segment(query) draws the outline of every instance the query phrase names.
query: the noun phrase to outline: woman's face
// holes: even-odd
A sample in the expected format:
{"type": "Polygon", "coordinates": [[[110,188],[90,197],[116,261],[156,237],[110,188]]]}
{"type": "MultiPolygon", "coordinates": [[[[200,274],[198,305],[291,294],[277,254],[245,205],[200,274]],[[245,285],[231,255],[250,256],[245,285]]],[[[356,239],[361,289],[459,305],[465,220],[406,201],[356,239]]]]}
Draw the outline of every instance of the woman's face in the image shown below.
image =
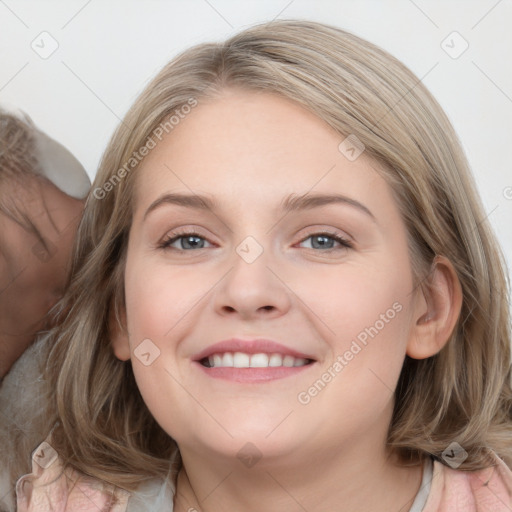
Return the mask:
{"type": "Polygon", "coordinates": [[[392,412],[393,394],[421,303],[414,293],[405,227],[389,187],[376,170],[378,165],[363,152],[360,157],[341,136],[313,114],[277,95],[228,88],[219,99],[200,103],[148,154],[139,170],[133,222],[130,233],[125,278],[128,342],[114,347],[121,360],[131,357],[134,373],[143,398],[157,421],[178,443],[182,452],[230,456],[285,457],[336,450],[384,444],[392,412]]]}

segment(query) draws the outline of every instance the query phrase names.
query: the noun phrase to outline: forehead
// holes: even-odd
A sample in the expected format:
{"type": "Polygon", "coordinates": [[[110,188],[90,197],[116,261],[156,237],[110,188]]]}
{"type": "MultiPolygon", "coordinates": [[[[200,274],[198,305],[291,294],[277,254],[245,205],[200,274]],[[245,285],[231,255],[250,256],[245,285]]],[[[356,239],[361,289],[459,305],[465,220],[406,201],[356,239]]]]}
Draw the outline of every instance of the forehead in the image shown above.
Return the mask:
{"type": "Polygon", "coordinates": [[[1,208],[0,224],[4,232],[9,231],[9,226],[15,225],[21,229],[24,225],[26,230],[32,231],[46,207],[42,191],[42,185],[40,180],[34,176],[26,175],[2,181],[0,198],[1,208]],[[28,224],[32,224],[32,229],[28,224]]]}
{"type": "Polygon", "coordinates": [[[375,162],[364,154],[350,162],[338,149],[344,138],[318,116],[290,100],[274,93],[236,89],[228,89],[215,99],[203,100],[170,131],[145,158],[137,172],[136,206],[146,205],[164,191],[177,191],[189,193],[201,193],[218,197],[220,201],[251,201],[263,208],[262,200],[276,203],[289,193],[324,192],[346,192],[356,196],[363,196],[376,186],[387,187],[375,162]]]}
{"type": "MultiPolygon", "coordinates": [[[[3,235],[14,240],[15,236],[40,240],[40,237],[51,239],[58,238],[65,228],[75,221],[81,213],[82,201],[71,198],[46,179],[35,176],[28,176],[18,181],[8,180],[2,184],[3,193],[1,198],[3,210],[0,216],[0,227],[3,235]]],[[[5,248],[12,250],[14,242],[4,243],[5,248]]]]}

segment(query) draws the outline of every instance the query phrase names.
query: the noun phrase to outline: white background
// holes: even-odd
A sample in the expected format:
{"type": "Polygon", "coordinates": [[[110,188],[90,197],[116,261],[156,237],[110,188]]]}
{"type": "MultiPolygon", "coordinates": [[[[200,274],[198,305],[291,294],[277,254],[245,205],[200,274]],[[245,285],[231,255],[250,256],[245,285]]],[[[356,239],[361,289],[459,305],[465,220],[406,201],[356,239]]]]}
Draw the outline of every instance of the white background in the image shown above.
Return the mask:
{"type": "Polygon", "coordinates": [[[71,150],[82,163],[92,179],[108,139],[121,118],[147,83],[172,57],[185,48],[201,42],[222,40],[255,23],[280,18],[304,18],[329,23],[351,31],[382,47],[401,60],[424,82],[444,108],[455,127],[471,164],[489,218],[503,247],[510,269],[512,265],[512,180],[509,152],[512,143],[512,77],[511,66],[512,34],[512,0],[429,1],[425,0],[276,0],[244,1],[226,0],[114,1],[98,0],[46,1],[0,0],[0,106],[26,111],[38,126],[71,150]],[[457,59],[452,58],[441,48],[441,42],[455,30],[469,43],[468,49],[457,59]],[[41,58],[32,48],[44,30],[59,43],[56,51],[46,59],[41,58]]]}

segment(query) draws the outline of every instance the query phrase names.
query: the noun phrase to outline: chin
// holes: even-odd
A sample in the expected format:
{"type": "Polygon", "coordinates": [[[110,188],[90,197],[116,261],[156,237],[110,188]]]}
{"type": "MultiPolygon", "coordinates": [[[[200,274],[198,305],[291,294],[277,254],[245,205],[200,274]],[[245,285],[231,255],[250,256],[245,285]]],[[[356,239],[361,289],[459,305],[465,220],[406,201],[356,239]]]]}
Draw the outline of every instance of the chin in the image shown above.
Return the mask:
{"type": "Polygon", "coordinates": [[[266,423],[258,422],[257,418],[251,422],[246,419],[235,422],[226,422],[221,423],[226,430],[217,425],[200,431],[187,432],[186,437],[177,440],[179,445],[188,445],[196,451],[200,445],[202,451],[206,450],[212,453],[216,457],[225,457],[230,459],[234,457],[241,459],[254,457],[264,459],[268,462],[273,459],[283,459],[290,455],[297,454],[298,447],[307,445],[308,440],[304,429],[290,422],[286,427],[284,425],[289,419],[280,424],[285,416],[281,416],[277,421],[273,421],[271,427],[266,423]]]}

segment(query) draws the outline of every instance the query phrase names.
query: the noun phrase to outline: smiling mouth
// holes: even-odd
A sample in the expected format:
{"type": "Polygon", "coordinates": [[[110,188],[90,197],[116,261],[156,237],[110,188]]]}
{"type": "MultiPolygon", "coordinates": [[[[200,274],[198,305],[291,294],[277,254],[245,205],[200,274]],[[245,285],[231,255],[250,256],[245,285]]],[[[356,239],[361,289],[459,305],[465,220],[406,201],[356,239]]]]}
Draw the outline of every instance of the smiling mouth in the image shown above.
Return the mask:
{"type": "Polygon", "coordinates": [[[256,368],[299,367],[308,365],[314,362],[312,359],[301,358],[290,355],[284,355],[277,353],[268,354],[266,353],[257,353],[251,354],[240,352],[225,352],[211,355],[200,360],[200,364],[207,368],[256,368]]]}

